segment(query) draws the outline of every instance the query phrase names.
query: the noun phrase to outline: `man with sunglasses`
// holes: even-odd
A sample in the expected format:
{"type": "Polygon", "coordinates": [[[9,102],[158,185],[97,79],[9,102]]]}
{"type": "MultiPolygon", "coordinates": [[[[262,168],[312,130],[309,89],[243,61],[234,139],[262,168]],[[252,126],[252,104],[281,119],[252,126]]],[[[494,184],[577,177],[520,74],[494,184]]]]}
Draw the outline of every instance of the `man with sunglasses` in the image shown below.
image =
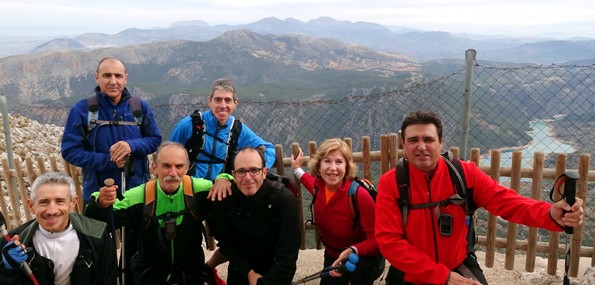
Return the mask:
{"type": "Polygon", "coordinates": [[[291,284],[296,268],[296,264],[300,243],[298,202],[294,195],[281,184],[265,179],[268,169],[265,165],[264,155],[259,149],[251,148],[244,148],[237,153],[233,161],[233,176],[232,195],[220,202],[215,203],[209,221],[221,252],[229,261],[227,280],[229,284],[273,284],[278,285],[291,284]]]}
{"type": "MultiPolygon", "coordinates": [[[[384,174],[379,180],[376,209],[375,236],[382,254],[392,266],[386,279],[387,284],[469,284],[476,285],[487,284],[473,252],[468,252],[466,214],[463,197],[459,196],[449,176],[448,160],[440,158],[443,145],[442,123],[439,117],[433,112],[416,111],[408,115],[404,120],[401,127],[401,140],[409,170],[409,210],[407,215],[402,213],[399,202],[400,192],[397,182],[397,167],[384,174]]],[[[583,219],[583,201],[578,198],[572,207],[562,200],[553,204],[524,197],[513,190],[502,186],[479,169],[474,163],[460,161],[464,174],[466,187],[473,191],[471,196],[475,205],[509,221],[552,231],[562,231],[565,227],[574,227],[580,225],[583,219]]]]}

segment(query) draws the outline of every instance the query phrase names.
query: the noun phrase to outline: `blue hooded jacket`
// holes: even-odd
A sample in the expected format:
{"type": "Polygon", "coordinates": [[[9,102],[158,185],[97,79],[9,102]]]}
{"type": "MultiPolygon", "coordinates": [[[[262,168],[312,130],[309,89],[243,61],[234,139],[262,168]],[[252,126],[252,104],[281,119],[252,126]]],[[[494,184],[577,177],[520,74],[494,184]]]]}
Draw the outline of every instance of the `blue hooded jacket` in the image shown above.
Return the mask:
{"type": "MultiPolygon", "coordinates": [[[[110,158],[109,150],[112,145],[119,141],[126,141],[131,147],[131,158],[134,162],[134,174],[126,177],[126,188],[131,188],[144,183],[149,179],[149,168],[147,155],[155,152],[161,142],[162,138],[155,121],[154,115],[148,104],[141,99],[142,116],[141,125],[97,125],[92,129],[87,138],[88,112],[87,99],[82,99],[71,108],[65,125],[61,148],[63,158],[68,162],[82,168],[83,178],[83,199],[87,202],[92,192],[98,191],[104,184],[105,178],[113,178],[119,187],[118,191],[121,191],[122,172],[110,158]]],[[[128,103],[131,96],[128,90],[124,88],[121,99],[116,105],[112,104],[106,94],[100,92],[99,87],[95,87],[95,93],[98,97],[99,110],[97,120],[128,121],[137,122],[128,103]]]]}
{"type": "MultiPolygon", "coordinates": [[[[201,113],[205,126],[205,134],[203,138],[203,151],[219,159],[217,161],[200,153],[196,161],[210,161],[210,163],[196,163],[196,173],[193,175],[198,178],[204,178],[213,181],[217,175],[224,171],[224,164],[219,161],[225,161],[227,156],[228,146],[225,142],[229,142],[230,131],[234,119],[231,115],[225,125],[219,127],[219,122],[210,110],[201,113]]],[[[266,165],[269,169],[274,165],[276,157],[274,145],[265,141],[257,135],[242,122],[242,128],[239,136],[237,150],[247,147],[252,147],[256,148],[262,145],[265,147],[265,157],[266,165]]],[[[169,140],[180,143],[184,145],[191,138],[192,132],[192,117],[186,116],[178,123],[170,136],[169,140]]]]}

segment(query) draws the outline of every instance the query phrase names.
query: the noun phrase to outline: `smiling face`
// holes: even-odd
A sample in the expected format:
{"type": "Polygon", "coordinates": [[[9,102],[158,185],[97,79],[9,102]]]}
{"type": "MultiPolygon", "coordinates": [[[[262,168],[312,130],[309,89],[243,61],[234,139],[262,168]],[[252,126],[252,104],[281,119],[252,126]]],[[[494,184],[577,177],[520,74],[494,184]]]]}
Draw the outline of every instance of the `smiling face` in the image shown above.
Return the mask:
{"type": "Polygon", "coordinates": [[[410,164],[429,175],[431,175],[435,169],[438,162],[443,145],[443,140],[439,138],[437,129],[434,124],[411,124],[405,128],[403,143],[405,154],[410,164]]]}
{"type": "Polygon", "coordinates": [[[347,162],[345,158],[339,150],[335,150],[330,152],[325,156],[321,159],[319,172],[321,177],[327,186],[331,191],[336,190],[342,185],[346,172],[347,162]]]}
{"type": "Polygon", "coordinates": [[[120,101],[122,94],[127,82],[127,75],[126,70],[124,64],[120,61],[116,59],[109,58],[101,61],[98,66],[95,76],[96,81],[99,86],[101,92],[106,94],[109,98],[112,103],[116,104],[120,101]]]}
{"type": "Polygon", "coordinates": [[[209,99],[208,104],[211,110],[211,111],[218,121],[220,125],[224,125],[228,120],[233,111],[237,105],[237,101],[235,98],[233,93],[229,91],[218,89],[214,90],[212,95],[209,99]]]}
{"type": "Polygon", "coordinates": [[[69,186],[70,185],[51,183],[41,185],[37,189],[33,200],[28,200],[28,204],[38,223],[46,230],[52,232],[57,232],[65,230],[69,224],[69,212],[74,210],[76,199],[71,197],[69,186]]]}
{"type": "Polygon", "coordinates": [[[262,156],[254,149],[246,148],[237,153],[234,160],[234,168],[233,172],[234,180],[239,190],[246,196],[251,196],[257,193],[263,184],[268,170],[264,164],[262,156]]]}

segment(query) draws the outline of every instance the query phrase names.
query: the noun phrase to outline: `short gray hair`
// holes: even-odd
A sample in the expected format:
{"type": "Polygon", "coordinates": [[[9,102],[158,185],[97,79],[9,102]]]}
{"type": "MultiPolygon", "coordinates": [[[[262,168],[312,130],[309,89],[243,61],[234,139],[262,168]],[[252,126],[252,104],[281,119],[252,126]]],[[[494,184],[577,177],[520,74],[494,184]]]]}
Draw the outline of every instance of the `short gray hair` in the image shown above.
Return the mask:
{"type": "Polygon", "coordinates": [[[47,172],[36,178],[31,187],[30,196],[30,200],[34,201],[37,191],[41,186],[50,184],[55,185],[67,185],[69,188],[70,195],[73,200],[76,195],[74,182],[71,177],[64,173],[58,172],[47,172]]]}
{"type": "Polygon", "coordinates": [[[236,98],[236,88],[234,84],[231,80],[223,78],[214,81],[211,86],[211,93],[209,97],[210,98],[212,98],[215,90],[221,90],[229,92],[233,94],[234,101],[236,98]]]}

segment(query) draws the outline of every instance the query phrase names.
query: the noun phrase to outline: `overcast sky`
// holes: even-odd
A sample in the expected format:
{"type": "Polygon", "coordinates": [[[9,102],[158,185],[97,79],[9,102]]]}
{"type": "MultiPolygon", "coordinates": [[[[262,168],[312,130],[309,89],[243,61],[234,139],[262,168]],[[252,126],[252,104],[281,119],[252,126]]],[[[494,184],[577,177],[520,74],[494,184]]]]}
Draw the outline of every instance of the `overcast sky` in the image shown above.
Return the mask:
{"type": "Polygon", "coordinates": [[[413,0],[409,1],[391,0],[238,0],[215,1],[211,0],[101,0],[97,1],[75,0],[0,0],[0,36],[73,36],[87,32],[115,33],[131,27],[143,29],[168,26],[177,21],[202,20],[210,25],[225,24],[248,24],[266,17],[275,17],[281,19],[292,17],[305,22],[323,16],[353,22],[362,21],[391,26],[403,26],[425,30],[488,35],[523,36],[550,35],[568,37],[577,36],[595,38],[595,0],[589,0],[449,0],[413,0]]]}

